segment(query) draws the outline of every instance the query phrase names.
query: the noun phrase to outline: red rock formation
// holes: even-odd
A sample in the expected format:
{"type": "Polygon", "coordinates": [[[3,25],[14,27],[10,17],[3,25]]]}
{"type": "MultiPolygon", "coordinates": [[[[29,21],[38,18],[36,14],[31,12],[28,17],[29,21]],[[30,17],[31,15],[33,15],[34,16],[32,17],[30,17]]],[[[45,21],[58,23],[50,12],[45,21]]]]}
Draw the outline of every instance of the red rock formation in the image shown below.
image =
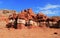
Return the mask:
{"type": "Polygon", "coordinates": [[[28,10],[23,10],[20,14],[19,12],[18,18],[22,18],[26,20],[32,19],[35,18],[36,14],[33,14],[35,13],[31,10],[33,9],[26,9],[28,10]]]}
{"type": "MultiPolygon", "coordinates": [[[[36,21],[41,21],[42,24],[41,25],[45,25],[46,20],[49,19],[49,21],[51,21],[51,22],[53,21],[53,22],[57,22],[58,20],[60,20],[60,17],[54,17],[53,18],[51,17],[51,18],[48,18],[45,14],[42,13],[35,14],[31,8],[30,9],[26,9],[17,14],[16,11],[13,10],[0,10],[1,13],[0,13],[0,21],[2,21],[2,20],[5,21],[7,24],[9,20],[9,18],[14,18],[14,19],[17,18],[18,15],[18,19],[24,19],[25,21],[29,21],[30,20],[34,21],[35,23],[36,21]],[[43,20],[41,21],[41,20],[43,20]],[[42,21],[43,21],[43,22],[42,21]]],[[[18,24],[18,25],[23,25],[21,27],[25,26],[24,24],[18,24]]],[[[20,27],[20,26],[17,26],[20,27]]]]}
{"type": "Polygon", "coordinates": [[[46,20],[48,18],[45,14],[41,13],[38,13],[37,16],[38,19],[42,20],[46,20]]]}
{"type": "MultiPolygon", "coordinates": [[[[29,19],[34,20],[36,15],[37,14],[33,14],[35,13],[31,10],[33,9],[29,9],[21,11],[18,15],[18,18],[23,19],[27,21],[31,20],[29,19]]],[[[19,27],[19,24],[18,25],[19,27]]],[[[20,23],[20,25],[21,25],[21,24],[20,23]]]]}
{"type": "Polygon", "coordinates": [[[48,18],[46,15],[40,12],[41,13],[38,13],[36,17],[37,17],[37,21],[38,21],[40,27],[46,27],[46,21],[48,18]]]}
{"type": "Polygon", "coordinates": [[[32,16],[36,16],[35,15],[31,8],[29,9],[27,9],[29,14],[32,16]]]}
{"type": "MultiPolygon", "coordinates": [[[[27,20],[26,15],[26,10],[23,11],[18,14],[18,19],[20,19],[27,20]]],[[[17,28],[20,29],[25,27],[25,24],[24,24],[20,22],[20,23],[17,24],[17,28]]]]}
{"type": "Polygon", "coordinates": [[[52,18],[53,21],[56,22],[59,20],[56,18],[52,18]]]}

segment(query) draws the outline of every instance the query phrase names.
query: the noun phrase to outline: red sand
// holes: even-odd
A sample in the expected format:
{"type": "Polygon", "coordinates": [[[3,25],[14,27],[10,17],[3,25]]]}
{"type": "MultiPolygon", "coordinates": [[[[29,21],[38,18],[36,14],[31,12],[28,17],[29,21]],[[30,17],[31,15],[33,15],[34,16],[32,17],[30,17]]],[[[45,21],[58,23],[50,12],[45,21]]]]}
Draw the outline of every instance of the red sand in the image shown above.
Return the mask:
{"type": "Polygon", "coordinates": [[[0,38],[60,38],[60,29],[56,29],[44,28],[38,28],[26,29],[12,29],[12,27],[9,31],[7,28],[2,28],[4,29],[0,29],[0,38]],[[57,32],[57,34],[54,34],[54,32],[57,32]]]}

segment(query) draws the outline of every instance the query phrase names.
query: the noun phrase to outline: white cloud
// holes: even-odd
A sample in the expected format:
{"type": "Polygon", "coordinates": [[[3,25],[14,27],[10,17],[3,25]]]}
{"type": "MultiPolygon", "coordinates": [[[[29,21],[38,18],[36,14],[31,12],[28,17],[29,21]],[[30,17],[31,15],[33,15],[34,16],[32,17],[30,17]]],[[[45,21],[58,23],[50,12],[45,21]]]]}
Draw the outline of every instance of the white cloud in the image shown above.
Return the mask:
{"type": "Polygon", "coordinates": [[[59,8],[60,6],[60,5],[56,5],[48,4],[44,7],[42,8],[38,7],[42,10],[46,10],[50,9],[59,8]]]}
{"type": "Polygon", "coordinates": [[[46,6],[42,7],[37,7],[36,13],[37,12],[39,12],[40,11],[44,13],[45,14],[54,14],[52,15],[57,14],[59,13],[57,12],[60,12],[58,9],[56,10],[55,11],[56,8],[60,8],[60,5],[56,5],[48,4],[46,6]],[[52,9],[53,9],[53,10],[52,11],[52,9]]]}
{"type": "Polygon", "coordinates": [[[42,11],[42,13],[47,14],[56,14],[54,13],[56,12],[52,13],[54,11],[48,10],[49,11],[46,10],[44,11],[42,11]]]}

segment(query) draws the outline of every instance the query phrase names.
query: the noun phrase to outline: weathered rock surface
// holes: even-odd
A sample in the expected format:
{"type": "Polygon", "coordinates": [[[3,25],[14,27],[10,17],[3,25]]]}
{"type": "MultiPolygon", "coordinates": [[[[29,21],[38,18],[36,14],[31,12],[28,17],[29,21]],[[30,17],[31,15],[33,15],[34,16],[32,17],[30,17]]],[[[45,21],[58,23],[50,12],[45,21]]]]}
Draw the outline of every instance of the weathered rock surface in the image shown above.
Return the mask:
{"type": "MultiPolygon", "coordinates": [[[[49,19],[49,17],[42,13],[41,12],[37,14],[35,14],[31,8],[30,9],[26,9],[18,13],[16,11],[12,10],[0,10],[0,21],[4,20],[3,21],[3,22],[7,22],[3,25],[7,25],[5,24],[8,23],[10,17],[11,18],[15,18],[13,19],[17,18],[24,19],[27,21],[32,20],[37,22],[42,21],[43,21],[44,24],[46,20],[49,19]]],[[[60,17],[58,16],[52,16],[54,17],[50,17],[50,20],[55,21],[56,21],[56,22],[60,20],[60,17]]],[[[42,23],[42,25],[43,25],[43,24],[42,23]]]]}
{"type": "Polygon", "coordinates": [[[12,10],[0,10],[0,28],[5,27],[6,27],[7,22],[8,24],[9,19],[8,18],[14,13],[16,13],[16,11],[12,10]]]}
{"type": "Polygon", "coordinates": [[[18,18],[21,18],[26,20],[33,19],[31,20],[35,19],[36,14],[33,14],[35,13],[31,10],[33,9],[26,9],[28,10],[24,10],[18,14],[18,18]]]}

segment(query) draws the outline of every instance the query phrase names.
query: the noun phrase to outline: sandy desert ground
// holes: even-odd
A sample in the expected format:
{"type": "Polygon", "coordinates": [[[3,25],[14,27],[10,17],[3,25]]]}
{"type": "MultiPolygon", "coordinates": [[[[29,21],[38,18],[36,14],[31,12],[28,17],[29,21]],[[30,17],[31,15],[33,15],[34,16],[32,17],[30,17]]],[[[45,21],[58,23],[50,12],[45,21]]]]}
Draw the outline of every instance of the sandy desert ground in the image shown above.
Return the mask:
{"type": "Polygon", "coordinates": [[[43,28],[39,27],[41,28],[37,27],[39,28],[35,28],[27,29],[28,28],[22,29],[15,29],[11,28],[9,31],[7,28],[0,28],[0,38],[60,38],[60,29],[47,28],[43,28]]]}

